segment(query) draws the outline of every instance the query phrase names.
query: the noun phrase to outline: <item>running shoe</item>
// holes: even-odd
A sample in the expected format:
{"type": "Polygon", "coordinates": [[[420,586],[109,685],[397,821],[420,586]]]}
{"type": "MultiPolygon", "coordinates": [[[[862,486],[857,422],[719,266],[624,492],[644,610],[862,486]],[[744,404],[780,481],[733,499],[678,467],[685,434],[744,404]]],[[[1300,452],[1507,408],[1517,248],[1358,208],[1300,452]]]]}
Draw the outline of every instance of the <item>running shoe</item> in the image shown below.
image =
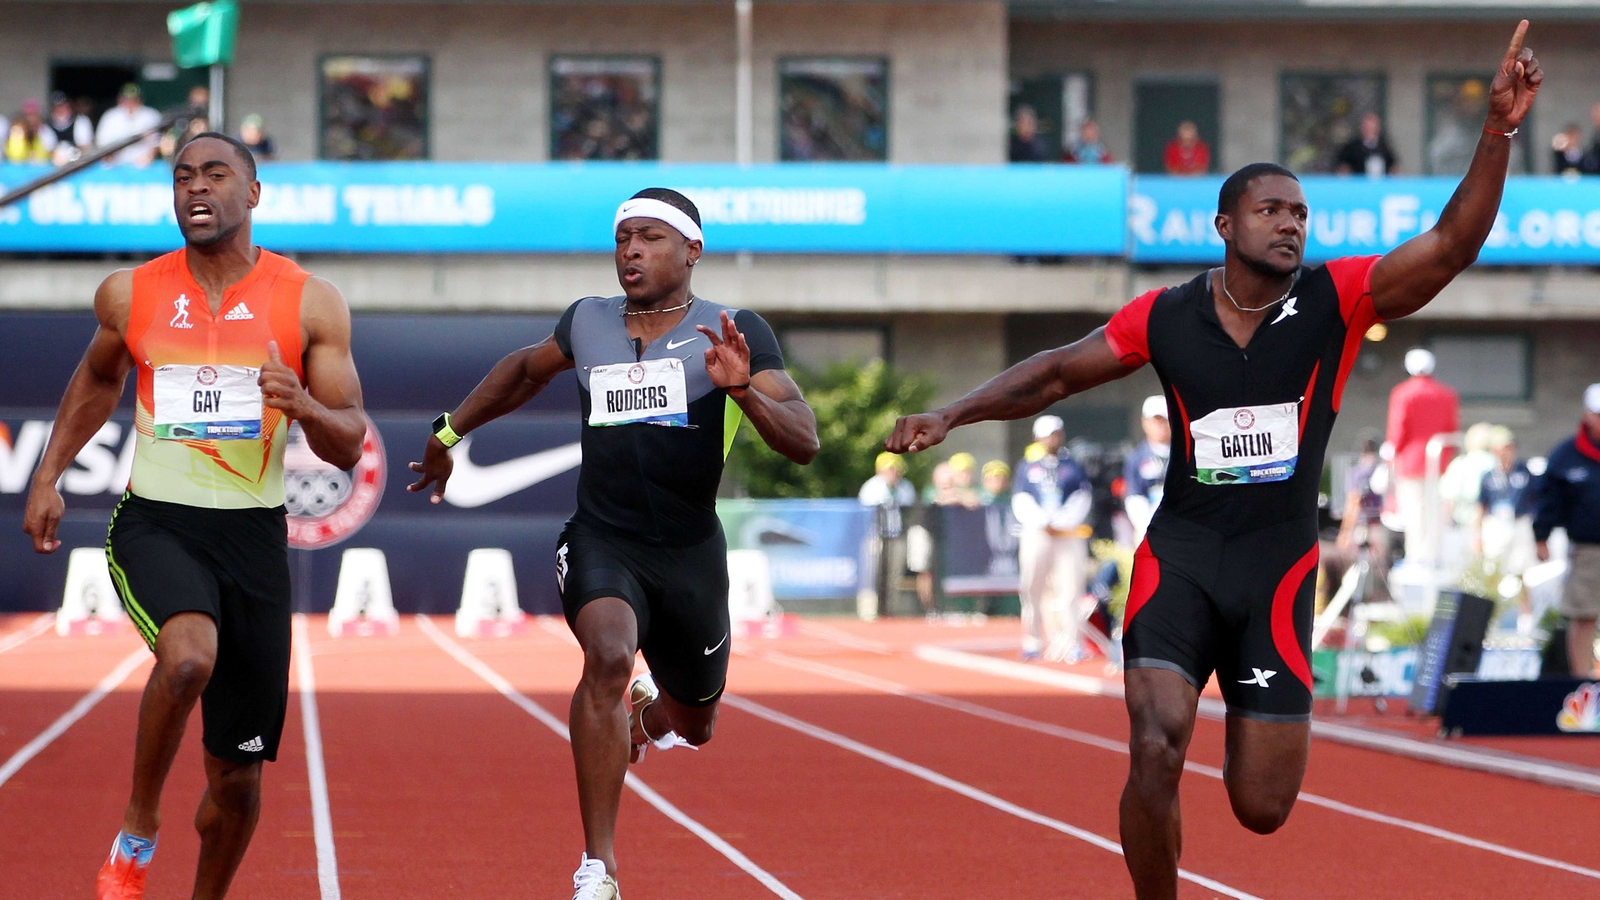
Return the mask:
{"type": "Polygon", "coordinates": [[[108,858],[97,876],[97,900],[143,900],[147,874],[157,840],[132,836],[119,831],[108,858]]]}
{"type": "Polygon", "coordinates": [[[642,720],[645,709],[659,697],[659,691],[650,673],[643,673],[634,678],[630,685],[628,697],[630,706],[629,724],[631,745],[629,759],[630,765],[642,761],[651,741],[644,728],[642,720]]]}
{"type": "Polygon", "coordinates": [[[585,853],[581,858],[579,867],[574,876],[574,892],[572,900],[620,900],[620,893],[616,880],[609,875],[603,861],[589,858],[585,853]]]}

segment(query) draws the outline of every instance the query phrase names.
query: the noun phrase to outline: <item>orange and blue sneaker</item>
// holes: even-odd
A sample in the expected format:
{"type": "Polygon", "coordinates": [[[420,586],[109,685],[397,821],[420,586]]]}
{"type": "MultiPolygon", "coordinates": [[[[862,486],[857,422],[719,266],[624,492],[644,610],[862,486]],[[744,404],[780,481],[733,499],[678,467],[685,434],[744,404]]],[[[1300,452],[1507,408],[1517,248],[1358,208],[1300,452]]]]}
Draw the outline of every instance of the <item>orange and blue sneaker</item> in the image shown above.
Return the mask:
{"type": "Polygon", "coordinates": [[[143,838],[119,832],[114,842],[110,855],[97,876],[97,900],[143,900],[147,873],[157,843],[155,838],[143,838]]]}

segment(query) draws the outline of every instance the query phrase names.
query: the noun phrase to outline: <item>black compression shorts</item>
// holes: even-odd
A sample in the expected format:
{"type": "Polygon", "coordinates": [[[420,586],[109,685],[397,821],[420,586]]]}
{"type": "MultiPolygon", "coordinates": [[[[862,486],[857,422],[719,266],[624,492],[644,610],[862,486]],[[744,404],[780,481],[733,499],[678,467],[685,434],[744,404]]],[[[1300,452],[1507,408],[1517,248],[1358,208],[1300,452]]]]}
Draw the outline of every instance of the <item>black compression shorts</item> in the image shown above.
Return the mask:
{"type": "Polygon", "coordinates": [[[291,634],[291,592],[284,508],[211,509],[150,500],[127,494],[113,513],[106,549],[113,580],[129,616],[153,650],[164,622],[179,612],[199,612],[208,615],[217,626],[217,652],[212,674],[201,697],[204,748],[214,757],[243,764],[275,760],[286,712],[291,634]]]}
{"type": "Polygon", "coordinates": [[[639,647],[659,687],[676,701],[692,708],[711,705],[720,698],[725,684],[731,641],[726,540],[720,529],[711,538],[690,547],[665,547],[643,543],[578,523],[569,523],[558,541],[556,570],[566,619],[574,628],[580,610],[591,601],[605,597],[618,597],[632,606],[637,622],[639,647]]]}
{"type": "Polygon", "coordinates": [[[1272,721],[1302,722],[1311,719],[1312,673],[1308,660],[1318,553],[1316,521],[1282,523],[1229,537],[1177,517],[1158,514],[1136,554],[1124,624],[1123,642],[1127,668],[1154,667],[1175,671],[1200,690],[1215,670],[1230,714],[1272,721]]]}

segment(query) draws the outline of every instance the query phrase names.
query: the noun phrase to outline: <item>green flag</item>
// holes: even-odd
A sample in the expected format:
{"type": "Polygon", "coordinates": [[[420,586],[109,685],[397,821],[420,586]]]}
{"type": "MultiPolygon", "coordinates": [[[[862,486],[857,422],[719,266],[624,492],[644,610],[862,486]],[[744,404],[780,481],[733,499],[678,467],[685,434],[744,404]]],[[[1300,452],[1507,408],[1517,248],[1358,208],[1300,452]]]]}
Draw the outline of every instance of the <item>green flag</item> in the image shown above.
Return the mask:
{"type": "Polygon", "coordinates": [[[167,28],[173,39],[173,50],[176,64],[181,68],[203,67],[219,63],[232,64],[235,55],[239,14],[237,0],[213,0],[175,11],[167,16],[167,28]]]}

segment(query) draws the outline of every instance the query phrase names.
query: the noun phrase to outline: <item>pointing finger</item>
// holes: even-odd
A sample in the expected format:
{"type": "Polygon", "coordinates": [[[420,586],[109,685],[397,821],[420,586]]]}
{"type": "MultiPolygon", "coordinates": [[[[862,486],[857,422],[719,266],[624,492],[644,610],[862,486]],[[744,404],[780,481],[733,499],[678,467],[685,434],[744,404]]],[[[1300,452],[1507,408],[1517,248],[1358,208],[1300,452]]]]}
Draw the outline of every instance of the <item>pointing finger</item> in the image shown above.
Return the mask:
{"type": "Polygon", "coordinates": [[[721,342],[715,331],[704,325],[696,325],[696,329],[706,335],[706,336],[713,346],[718,346],[721,342]]]}
{"type": "Polygon", "coordinates": [[[1522,49],[1525,35],[1529,26],[1529,20],[1523,19],[1519,23],[1515,31],[1505,56],[1505,61],[1510,62],[1515,59],[1522,49]]]}

